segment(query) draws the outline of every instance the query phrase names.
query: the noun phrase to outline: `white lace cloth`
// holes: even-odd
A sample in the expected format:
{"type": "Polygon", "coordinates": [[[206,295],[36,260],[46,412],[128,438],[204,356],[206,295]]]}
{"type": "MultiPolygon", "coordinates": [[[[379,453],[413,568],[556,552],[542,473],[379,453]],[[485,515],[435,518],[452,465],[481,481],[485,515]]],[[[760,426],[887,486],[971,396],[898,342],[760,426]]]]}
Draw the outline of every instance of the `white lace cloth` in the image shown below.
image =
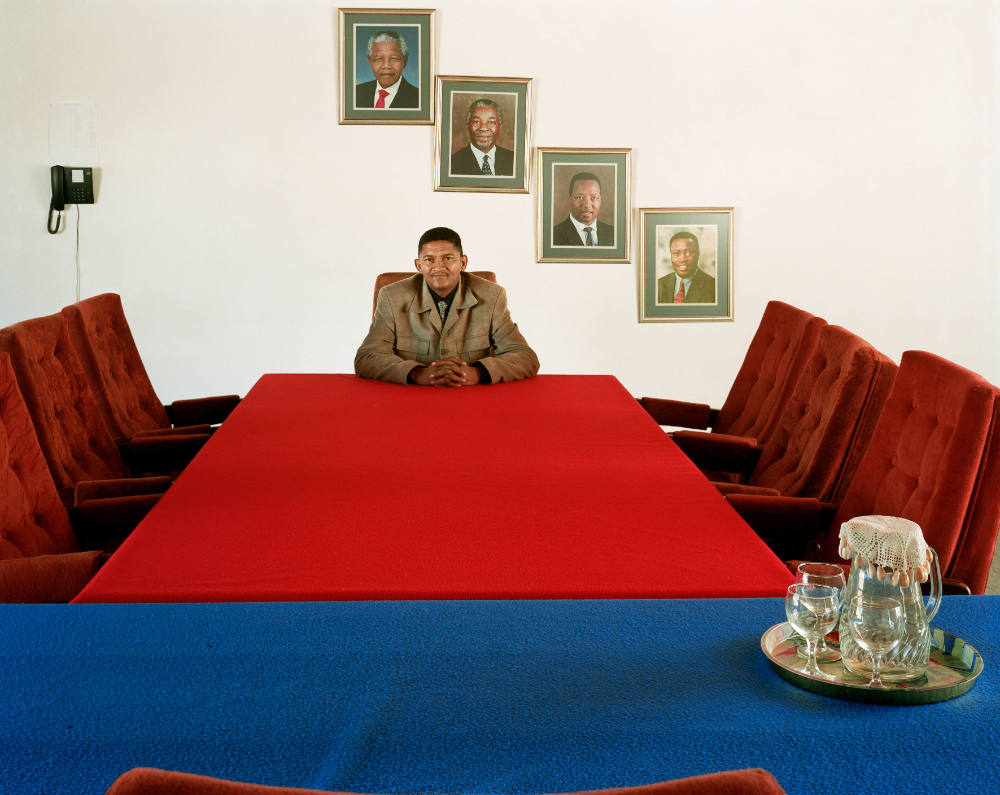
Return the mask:
{"type": "Polygon", "coordinates": [[[853,565],[866,567],[868,575],[883,580],[889,576],[893,585],[909,585],[911,577],[920,582],[926,582],[929,576],[932,554],[924,539],[920,526],[912,521],[899,517],[873,515],[856,517],[842,524],[840,530],[840,555],[845,559],[853,559],[853,565]]]}

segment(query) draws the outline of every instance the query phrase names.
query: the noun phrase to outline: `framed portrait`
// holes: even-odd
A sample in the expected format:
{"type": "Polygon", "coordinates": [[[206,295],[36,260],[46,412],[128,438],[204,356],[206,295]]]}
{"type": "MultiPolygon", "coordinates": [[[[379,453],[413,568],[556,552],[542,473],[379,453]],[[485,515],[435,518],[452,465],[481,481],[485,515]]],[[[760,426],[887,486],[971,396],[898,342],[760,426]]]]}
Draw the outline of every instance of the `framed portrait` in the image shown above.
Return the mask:
{"type": "Polygon", "coordinates": [[[732,265],[733,207],[709,208],[639,209],[640,236],[639,293],[639,322],[709,320],[733,320],[733,269],[732,265]]]}
{"type": "Polygon", "coordinates": [[[434,120],[433,78],[436,58],[435,9],[339,9],[340,71],[338,88],[341,124],[432,124],[434,120]]]}
{"type": "Polygon", "coordinates": [[[434,189],[440,191],[499,192],[527,192],[530,163],[531,103],[531,78],[496,78],[449,76],[438,76],[436,95],[438,110],[434,150],[434,189]]]}
{"type": "Polygon", "coordinates": [[[537,261],[542,262],[598,262],[621,263],[629,261],[630,231],[630,149],[580,149],[539,147],[537,151],[536,234],[537,261]]]}

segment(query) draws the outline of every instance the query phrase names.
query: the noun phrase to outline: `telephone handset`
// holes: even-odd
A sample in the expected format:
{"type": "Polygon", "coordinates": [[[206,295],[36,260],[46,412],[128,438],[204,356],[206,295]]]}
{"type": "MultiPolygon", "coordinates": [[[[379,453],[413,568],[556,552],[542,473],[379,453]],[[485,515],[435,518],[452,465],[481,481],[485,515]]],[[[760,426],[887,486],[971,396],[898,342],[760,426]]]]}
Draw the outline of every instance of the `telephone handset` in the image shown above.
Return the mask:
{"type": "Polygon", "coordinates": [[[59,230],[60,220],[66,204],[94,204],[94,195],[92,167],[75,167],[51,166],[51,178],[52,196],[49,213],[47,230],[51,234],[56,234],[59,230]],[[57,213],[54,228],[52,222],[53,218],[53,213],[57,213]]]}

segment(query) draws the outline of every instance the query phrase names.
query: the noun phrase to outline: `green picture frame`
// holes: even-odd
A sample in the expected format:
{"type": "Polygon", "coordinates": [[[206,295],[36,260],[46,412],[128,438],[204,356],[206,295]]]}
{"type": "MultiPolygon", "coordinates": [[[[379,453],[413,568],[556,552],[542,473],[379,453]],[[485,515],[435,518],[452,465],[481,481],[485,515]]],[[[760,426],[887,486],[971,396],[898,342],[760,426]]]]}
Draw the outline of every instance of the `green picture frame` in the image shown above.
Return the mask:
{"type": "Polygon", "coordinates": [[[532,78],[448,76],[438,76],[436,95],[438,113],[434,139],[434,190],[441,191],[528,193],[532,113],[532,78]],[[488,175],[479,169],[484,152],[474,150],[472,125],[484,120],[497,127],[487,134],[487,163],[492,159],[488,175]]]}
{"type": "Polygon", "coordinates": [[[631,225],[631,149],[621,148],[581,149],[577,148],[539,148],[537,152],[536,231],[537,262],[584,262],[625,263],[630,261],[631,225]],[[591,241],[587,243],[582,230],[593,227],[587,234],[591,241]],[[584,192],[573,193],[575,188],[587,187],[585,199],[584,192]],[[598,204],[597,210],[593,210],[595,198],[598,204]],[[574,201],[575,195],[583,201],[574,201]]]}
{"type": "Polygon", "coordinates": [[[731,321],[733,317],[733,207],[728,207],[639,209],[640,257],[638,272],[640,322],[710,321],[731,321]],[[676,294],[680,289],[679,280],[684,282],[687,293],[676,294]]]}
{"type": "Polygon", "coordinates": [[[434,124],[434,82],[436,65],[436,9],[339,9],[338,22],[340,48],[338,88],[340,124],[434,124]],[[397,53],[404,55],[402,62],[385,68],[367,56],[368,45],[377,36],[385,47],[399,41],[397,53]],[[398,82],[388,87],[392,94],[381,99],[389,104],[377,108],[380,99],[377,93],[387,73],[397,77],[398,82]]]}

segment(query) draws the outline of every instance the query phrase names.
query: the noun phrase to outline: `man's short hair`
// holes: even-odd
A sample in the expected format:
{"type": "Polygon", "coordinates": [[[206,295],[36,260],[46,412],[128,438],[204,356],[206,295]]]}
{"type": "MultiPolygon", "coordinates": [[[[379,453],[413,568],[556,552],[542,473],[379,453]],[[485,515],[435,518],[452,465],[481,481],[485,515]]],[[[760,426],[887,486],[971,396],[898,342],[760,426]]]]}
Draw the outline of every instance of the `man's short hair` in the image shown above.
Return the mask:
{"type": "Polygon", "coordinates": [[[393,30],[383,30],[378,31],[369,38],[367,46],[367,58],[372,58],[373,48],[376,43],[386,41],[395,43],[400,46],[401,52],[404,60],[408,60],[408,48],[405,40],[400,34],[393,30]]]}
{"type": "Polygon", "coordinates": [[[455,246],[461,255],[464,255],[461,239],[458,233],[451,229],[446,227],[434,227],[422,234],[418,243],[418,256],[424,245],[431,242],[448,242],[455,246]]]}
{"type": "Polygon", "coordinates": [[[573,188],[578,181],[595,181],[598,185],[600,190],[602,189],[601,182],[597,175],[590,172],[577,172],[572,178],[569,183],[569,195],[573,195],[573,188]]]}
{"type": "Polygon", "coordinates": [[[468,108],[466,118],[466,125],[470,122],[473,110],[478,107],[488,107],[494,109],[496,112],[499,124],[502,126],[503,122],[503,114],[499,105],[495,102],[487,98],[481,98],[474,101],[468,108]]]}
{"type": "Polygon", "coordinates": [[[700,251],[698,239],[692,232],[682,231],[674,234],[670,239],[668,243],[668,248],[675,240],[684,239],[691,241],[695,250],[700,251]]]}

